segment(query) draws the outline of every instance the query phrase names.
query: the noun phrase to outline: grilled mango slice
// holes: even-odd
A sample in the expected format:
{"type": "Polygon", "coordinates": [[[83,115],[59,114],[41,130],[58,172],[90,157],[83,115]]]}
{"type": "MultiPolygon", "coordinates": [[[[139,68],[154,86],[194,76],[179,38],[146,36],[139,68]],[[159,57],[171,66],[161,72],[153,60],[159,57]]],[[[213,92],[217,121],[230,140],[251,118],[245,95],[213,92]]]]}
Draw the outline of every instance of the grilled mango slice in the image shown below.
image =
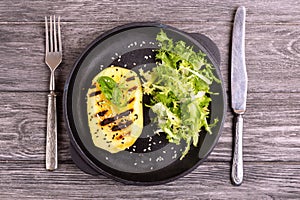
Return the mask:
{"type": "Polygon", "coordinates": [[[89,125],[90,131],[94,145],[100,148],[108,151],[112,153],[116,153],[125,149],[133,145],[142,132],[143,126],[142,88],[139,78],[134,71],[116,66],[111,66],[101,71],[92,81],[92,84],[87,93],[87,108],[89,125]],[[106,76],[111,78],[118,84],[122,85],[122,97],[121,101],[126,102],[121,107],[112,103],[111,101],[106,98],[101,89],[101,85],[96,81],[102,76],[106,76]]]}

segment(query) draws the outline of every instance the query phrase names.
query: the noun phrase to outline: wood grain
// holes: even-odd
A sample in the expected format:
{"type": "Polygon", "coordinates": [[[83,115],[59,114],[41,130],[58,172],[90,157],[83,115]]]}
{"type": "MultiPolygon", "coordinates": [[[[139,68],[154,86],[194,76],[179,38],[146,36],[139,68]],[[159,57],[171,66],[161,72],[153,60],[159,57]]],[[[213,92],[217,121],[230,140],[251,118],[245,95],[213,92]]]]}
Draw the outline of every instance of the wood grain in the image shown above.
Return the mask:
{"type": "Polygon", "coordinates": [[[300,19],[294,16],[299,15],[300,6],[298,1],[290,1],[283,3],[279,0],[267,1],[244,1],[236,0],[228,2],[218,1],[204,1],[190,0],[182,2],[180,1],[156,0],[151,1],[143,0],[136,1],[132,0],[94,1],[83,1],[79,0],[65,1],[60,0],[54,1],[49,1],[45,2],[40,0],[34,1],[13,0],[8,2],[4,1],[0,3],[1,13],[0,18],[3,23],[9,22],[14,23],[20,23],[37,22],[46,15],[55,14],[64,16],[65,20],[83,24],[90,23],[98,23],[99,21],[120,22],[124,22],[140,20],[147,21],[155,21],[160,20],[172,22],[200,22],[204,23],[209,22],[232,22],[234,13],[237,7],[243,5],[247,7],[247,21],[258,23],[299,23],[300,19]],[[17,11],[18,15],[14,15],[17,11]]]}
{"type": "Polygon", "coordinates": [[[145,187],[125,185],[100,175],[96,176],[87,175],[82,172],[72,163],[65,163],[61,164],[59,170],[52,173],[43,169],[43,164],[39,163],[25,162],[18,163],[6,162],[0,162],[0,177],[2,181],[0,183],[0,198],[4,200],[9,199],[60,199],[68,198],[73,199],[126,199],[163,199],[222,199],[226,198],[231,199],[263,199],[288,199],[300,197],[300,180],[298,175],[300,171],[300,163],[268,163],[260,162],[258,163],[246,162],[244,167],[245,173],[245,180],[243,185],[239,187],[232,187],[229,180],[230,170],[230,166],[228,162],[216,163],[206,162],[188,175],[175,181],[164,185],[150,186],[145,187]]]}
{"type": "MultiPolygon", "coordinates": [[[[293,161],[300,160],[300,140],[298,140],[300,132],[299,120],[300,116],[300,93],[275,93],[250,93],[248,99],[248,110],[245,115],[244,142],[244,157],[245,161],[293,161]]],[[[0,137],[0,154],[0,159],[9,160],[44,160],[45,148],[46,120],[47,92],[18,92],[16,93],[2,92],[0,94],[2,100],[0,106],[4,109],[0,111],[1,116],[0,121],[1,126],[0,137]]],[[[219,142],[215,149],[209,158],[210,161],[230,161],[232,150],[232,114],[228,108],[227,118],[224,126],[224,130],[219,142]]],[[[69,151],[69,139],[67,135],[62,112],[62,101],[61,94],[58,94],[58,141],[59,161],[70,160],[69,151]]]]}
{"type": "Polygon", "coordinates": [[[206,1],[188,0],[184,1],[152,0],[104,0],[100,1],[82,0],[64,1],[60,0],[48,1],[10,0],[12,1],[0,1],[0,147],[0,199],[158,199],[300,199],[300,127],[299,123],[300,115],[299,63],[300,57],[300,1],[284,2],[280,0],[264,1],[206,1]],[[234,13],[239,5],[245,5],[247,10],[246,27],[246,60],[249,82],[249,89],[244,128],[244,183],[239,187],[232,186],[230,182],[230,167],[232,152],[232,113],[229,107],[229,98],[227,116],[219,142],[207,160],[190,174],[173,182],[164,185],[145,187],[124,185],[101,175],[97,177],[88,175],[79,170],[72,162],[69,151],[69,142],[62,111],[62,94],[65,81],[77,58],[87,45],[102,33],[117,26],[132,22],[143,21],[158,21],[185,31],[205,34],[217,44],[221,53],[221,69],[228,95],[231,33],[234,13]],[[47,100],[50,73],[44,62],[44,15],[60,15],[62,19],[62,30],[64,57],[63,62],[56,72],[56,79],[58,95],[58,138],[59,168],[56,172],[46,172],[45,167],[45,151],[47,100]]]}
{"type": "MultiPolygon", "coordinates": [[[[249,79],[249,92],[300,92],[298,85],[300,74],[300,69],[298,66],[298,61],[300,57],[300,37],[299,31],[296,26],[283,25],[279,26],[262,26],[258,30],[255,24],[248,24],[246,34],[246,61],[249,79]]],[[[0,46],[3,51],[0,52],[0,67],[5,70],[0,71],[0,91],[47,91],[49,86],[49,70],[44,63],[44,23],[37,24],[23,24],[10,26],[0,25],[1,39],[2,42],[0,46]],[[26,84],[23,83],[26,78],[26,84]],[[22,34],[26,31],[26,35],[22,34]]],[[[63,38],[64,56],[62,65],[56,71],[56,79],[57,89],[61,91],[63,90],[64,83],[76,60],[80,54],[90,42],[105,31],[122,24],[120,21],[115,23],[90,25],[77,25],[65,23],[62,28],[63,32],[63,38]]],[[[173,26],[189,32],[200,32],[210,37],[219,46],[222,60],[221,65],[222,74],[226,83],[228,82],[229,58],[230,49],[229,48],[231,24],[225,23],[218,24],[208,23],[204,25],[197,23],[168,23],[173,26]]]]}

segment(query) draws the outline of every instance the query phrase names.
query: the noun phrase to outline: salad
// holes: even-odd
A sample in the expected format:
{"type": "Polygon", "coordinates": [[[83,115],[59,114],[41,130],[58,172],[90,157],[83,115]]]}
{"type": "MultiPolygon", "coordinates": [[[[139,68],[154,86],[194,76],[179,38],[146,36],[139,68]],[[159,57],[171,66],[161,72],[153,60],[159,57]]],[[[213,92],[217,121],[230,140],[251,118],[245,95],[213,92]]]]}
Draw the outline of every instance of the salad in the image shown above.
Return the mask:
{"type": "Polygon", "coordinates": [[[140,69],[140,74],[142,78],[143,93],[150,96],[151,100],[149,106],[156,115],[154,121],[158,124],[159,130],[166,133],[168,141],[172,143],[179,144],[183,139],[186,143],[186,147],[182,153],[181,159],[189,152],[191,144],[197,147],[199,135],[202,128],[211,134],[211,127],[217,123],[218,119],[214,119],[210,125],[208,121],[210,111],[209,106],[211,100],[210,95],[217,95],[210,91],[210,85],[214,82],[221,82],[213,75],[213,66],[208,62],[204,53],[200,51],[195,52],[192,46],[187,46],[184,41],[178,41],[174,42],[162,29],[158,34],[156,38],[160,48],[156,52],[156,56],[157,66],[149,71],[144,71],[140,69]]]}

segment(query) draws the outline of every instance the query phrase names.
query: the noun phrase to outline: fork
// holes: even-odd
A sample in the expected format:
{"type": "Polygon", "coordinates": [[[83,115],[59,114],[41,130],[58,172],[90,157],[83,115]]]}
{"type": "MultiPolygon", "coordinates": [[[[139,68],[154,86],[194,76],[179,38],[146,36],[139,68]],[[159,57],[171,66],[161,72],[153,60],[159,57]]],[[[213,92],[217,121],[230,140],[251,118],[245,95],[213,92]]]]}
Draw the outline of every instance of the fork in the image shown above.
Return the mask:
{"type": "Polygon", "coordinates": [[[48,66],[51,72],[50,79],[50,92],[48,95],[48,101],[47,124],[46,148],[46,169],[52,171],[56,169],[58,165],[57,150],[57,119],[56,102],[55,83],[55,79],[54,74],[55,70],[59,65],[62,61],[62,45],[61,38],[60,21],[60,17],[58,17],[57,23],[54,15],[52,21],[52,16],[50,16],[49,29],[48,31],[48,26],[47,17],[45,17],[45,32],[46,36],[45,55],[45,62],[48,66]],[[50,32],[50,38],[48,37],[50,32]]]}

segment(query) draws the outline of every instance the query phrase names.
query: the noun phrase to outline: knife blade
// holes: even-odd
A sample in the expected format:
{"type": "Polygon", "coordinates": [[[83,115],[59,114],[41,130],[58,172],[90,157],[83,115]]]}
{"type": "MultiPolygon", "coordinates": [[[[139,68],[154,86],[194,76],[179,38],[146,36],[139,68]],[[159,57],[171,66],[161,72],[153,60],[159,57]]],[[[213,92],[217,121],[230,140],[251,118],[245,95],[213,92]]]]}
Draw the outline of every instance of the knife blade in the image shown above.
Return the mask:
{"type": "Polygon", "coordinates": [[[235,114],[234,131],[234,148],[232,168],[231,177],[234,185],[241,185],[243,181],[243,163],[242,148],[243,126],[243,114],[245,113],[246,109],[247,90],[248,82],[246,67],[245,58],[245,26],[246,10],[244,6],[242,6],[237,9],[235,16],[233,27],[232,37],[231,62],[231,105],[233,110],[235,114]]]}

